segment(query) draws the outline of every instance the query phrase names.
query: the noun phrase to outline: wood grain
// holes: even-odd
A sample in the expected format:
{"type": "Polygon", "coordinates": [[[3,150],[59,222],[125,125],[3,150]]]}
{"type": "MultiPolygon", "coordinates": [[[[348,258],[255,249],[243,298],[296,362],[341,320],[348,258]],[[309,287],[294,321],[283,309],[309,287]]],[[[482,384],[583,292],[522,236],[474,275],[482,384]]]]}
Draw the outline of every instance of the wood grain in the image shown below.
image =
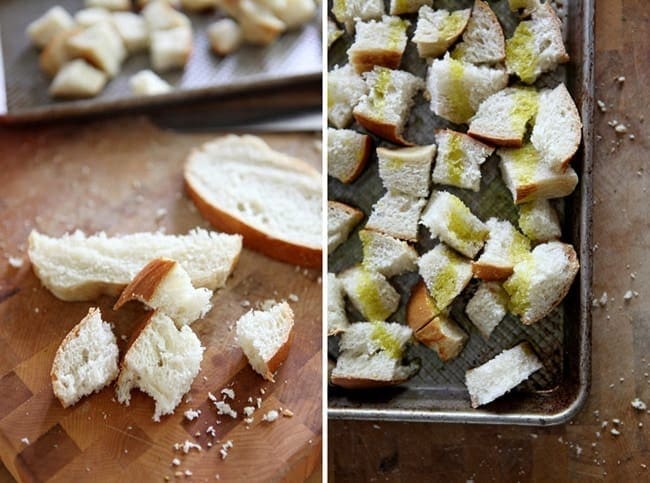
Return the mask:
{"type": "Polygon", "coordinates": [[[464,481],[579,482],[594,481],[633,482],[650,481],[650,419],[647,413],[634,410],[629,403],[636,397],[650,403],[650,297],[648,293],[650,285],[650,221],[648,214],[649,173],[647,168],[650,113],[650,95],[647,80],[650,73],[650,35],[648,5],[644,0],[609,0],[596,2],[596,97],[607,104],[607,112],[596,111],[595,133],[602,138],[595,145],[594,172],[594,240],[598,246],[594,253],[594,293],[598,298],[606,291],[610,297],[607,306],[593,309],[592,342],[592,385],[586,406],[570,424],[550,428],[329,421],[329,478],[333,481],[464,481]],[[606,123],[613,120],[623,122],[635,138],[619,135],[606,123]],[[627,302],[622,297],[627,290],[637,291],[640,295],[627,302]],[[611,427],[619,427],[620,436],[610,434],[611,427]],[[615,81],[617,76],[626,76],[623,84],[615,81]],[[612,419],[620,419],[620,425],[613,425],[612,419]]]}
{"type": "MultiPolygon", "coordinates": [[[[222,480],[243,479],[249,481],[304,480],[321,459],[321,271],[300,269],[245,249],[228,285],[214,295],[212,312],[192,326],[207,349],[198,378],[174,415],[153,423],[153,400],[135,390],[129,408],[116,403],[112,387],[84,399],[75,406],[64,410],[52,394],[49,372],[56,348],[67,332],[84,316],[90,306],[99,305],[105,318],[114,324],[122,352],[143,307],[135,301],[113,312],[114,297],[104,297],[92,303],[67,303],[59,300],[42,287],[32,271],[26,255],[26,239],[32,227],[53,236],[79,228],[87,232],[105,231],[110,234],[163,229],[168,233],[184,233],[196,226],[207,226],[183,191],[182,165],[190,148],[215,137],[209,134],[182,134],[158,129],[144,118],[127,117],[97,121],[0,129],[0,394],[0,455],[9,472],[19,481],[161,481],[179,471],[190,470],[195,478],[206,481],[218,474],[222,480]],[[246,310],[267,299],[286,299],[294,293],[299,299],[290,302],[295,314],[295,340],[285,363],[279,368],[274,385],[252,371],[234,340],[233,324],[246,310]],[[217,394],[227,385],[237,393],[232,405],[240,417],[218,416],[207,392],[217,394]],[[263,400],[250,427],[242,421],[241,413],[249,398],[263,400]],[[264,412],[282,407],[293,411],[294,417],[283,417],[273,423],[262,422],[264,412]],[[174,452],[173,445],[187,440],[200,443],[204,451],[174,452]],[[228,439],[235,444],[226,460],[220,459],[219,448],[228,439]],[[198,420],[186,421],[182,413],[189,408],[203,410],[198,420]],[[8,256],[23,259],[21,268],[10,267],[8,256]],[[209,425],[215,426],[216,438],[205,433],[209,425]],[[173,457],[181,459],[180,467],[171,467],[173,457]]],[[[263,136],[273,148],[302,158],[320,168],[320,152],[313,134],[263,136]]]]}

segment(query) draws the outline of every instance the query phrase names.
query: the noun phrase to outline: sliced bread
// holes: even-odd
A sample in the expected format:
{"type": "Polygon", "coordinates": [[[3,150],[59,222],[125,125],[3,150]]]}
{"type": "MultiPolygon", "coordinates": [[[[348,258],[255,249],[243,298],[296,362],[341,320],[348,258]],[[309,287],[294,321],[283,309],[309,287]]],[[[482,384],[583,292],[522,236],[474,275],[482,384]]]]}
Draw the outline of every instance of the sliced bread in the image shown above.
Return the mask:
{"type": "Polygon", "coordinates": [[[347,184],[353,182],[362,172],[370,154],[372,143],[370,136],[347,129],[336,129],[328,128],[327,151],[327,164],[328,174],[347,184]]]}
{"type": "Polygon", "coordinates": [[[266,310],[252,310],[243,315],[236,323],[236,334],[237,342],[242,349],[253,369],[267,380],[274,382],[274,375],[281,363],[285,361],[288,355],[293,336],[294,314],[288,303],[282,302],[266,310]]]}
{"type": "Polygon", "coordinates": [[[359,74],[372,70],[374,66],[381,66],[391,69],[395,69],[399,67],[406,45],[407,39],[406,30],[411,23],[398,17],[384,15],[380,21],[371,20],[366,22],[358,21],[356,25],[356,33],[355,40],[347,52],[350,63],[359,74]]]}
{"type": "Polygon", "coordinates": [[[333,0],[332,13],[340,24],[343,24],[348,32],[354,32],[355,25],[358,20],[366,21],[373,19],[380,19],[385,11],[384,0],[333,0]]]}
{"type": "Polygon", "coordinates": [[[462,37],[462,42],[456,45],[451,55],[456,59],[476,64],[494,64],[502,62],[505,58],[505,39],[503,31],[498,19],[490,7],[488,3],[482,0],[476,0],[472,9],[471,16],[462,37]]]}
{"type": "Polygon", "coordinates": [[[397,192],[388,191],[373,205],[371,214],[365,227],[369,229],[381,232],[403,240],[417,242],[418,226],[418,221],[423,208],[426,202],[426,198],[420,198],[407,195],[397,192]]]}
{"type": "Polygon", "coordinates": [[[118,358],[119,352],[116,340],[109,323],[103,321],[100,309],[96,308],[91,308],[88,313],[66,336],[61,343],[56,352],[50,373],[54,394],[64,407],[68,407],[74,404],[84,396],[97,392],[112,382],[118,375],[118,358]]]}
{"type": "Polygon", "coordinates": [[[320,173],[305,162],[273,150],[260,138],[248,135],[241,136],[229,135],[203,145],[190,154],[184,168],[185,183],[188,193],[202,215],[216,227],[226,232],[243,234],[244,245],[279,260],[309,267],[321,267],[322,246],[321,198],[322,192],[320,173]]]}
{"type": "Polygon", "coordinates": [[[345,270],[338,275],[339,280],[341,281],[345,292],[352,304],[367,321],[383,321],[389,318],[397,309],[399,305],[400,297],[399,293],[394,289],[384,276],[377,272],[373,272],[368,270],[361,265],[358,265],[345,270]]]}
{"type": "Polygon", "coordinates": [[[465,288],[469,283],[472,277],[472,273],[470,261],[458,254],[441,242],[431,250],[422,255],[418,260],[419,272],[433,300],[433,306],[441,311],[449,306],[453,301],[465,288]]]}
{"type": "Polygon", "coordinates": [[[194,287],[204,287],[211,290],[223,287],[238,260],[241,249],[241,236],[221,234],[196,228],[185,235],[166,235],[159,233],[142,233],[112,237],[103,233],[87,236],[80,231],[57,238],[46,236],[34,230],[30,233],[28,254],[34,270],[43,285],[61,300],[70,301],[92,300],[102,294],[118,296],[152,258],[165,257],[178,261],[189,275],[194,287]]]}
{"type": "Polygon", "coordinates": [[[508,296],[499,283],[493,282],[482,282],[466,306],[465,311],[470,320],[474,324],[485,339],[489,339],[492,332],[505,316],[507,312],[508,302],[508,296]]]}
{"type": "Polygon", "coordinates": [[[444,53],[460,36],[467,26],[470,16],[471,10],[467,9],[450,12],[444,9],[434,10],[429,5],[424,5],[419,9],[416,29],[412,41],[416,44],[419,56],[425,58],[438,57],[444,53]]]}
{"type": "Polygon", "coordinates": [[[496,280],[506,280],[512,273],[515,265],[526,258],[530,252],[530,240],[520,233],[509,221],[490,218],[485,223],[489,231],[489,235],[481,255],[477,261],[472,262],[472,269],[475,276],[481,279],[489,281],[496,280]]]}
{"type": "Polygon", "coordinates": [[[381,147],[376,149],[379,166],[379,174],[383,185],[387,190],[400,192],[409,195],[419,197],[428,197],[430,188],[430,179],[431,167],[436,150],[436,144],[408,147],[407,148],[389,149],[381,147]]]}
{"type": "Polygon", "coordinates": [[[472,190],[476,192],[480,191],[481,173],[481,166],[493,152],[494,148],[474,139],[466,134],[447,129],[436,130],[436,141],[439,146],[432,178],[435,183],[443,184],[472,190]]]}
{"type": "Polygon", "coordinates": [[[416,250],[405,242],[385,234],[366,229],[359,230],[359,235],[362,245],[363,259],[362,264],[367,270],[378,272],[389,278],[407,272],[416,270],[416,264],[417,254],[416,250]]]}
{"type": "Polygon", "coordinates": [[[344,292],[342,283],[334,273],[328,273],[327,280],[327,302],[328,312],[327,319],[328,335],[334,335],[345,331],[349,325],[349,323],[345,308],[344,292]]]}
{"type": "Polygon", "coordinates": [[[335,201],[328,200],[328,216],[327,220],[328,232],[328,253],[332,253],[343,243],[347,240],[352,230],[360,223],[364,216],[362,211],[354,207],[335,201]]]}
{"type": "Polygon", "coordinates": [[[327,94],[328,120],[330,124],[337,128],[346,128],[352,121],[352,112],[361,97],[368,92],[368,86],[361,76],[357,74],[351,64],[346,64],[341,67],[336,67],[327,74],[327,94]]]}
{"type": "Polygon", "coordinates": [[[411,13],[416,13],[423,6],[430,6],[433,4],[433,0],[390,0],[389,7],[389,11],[390,15],[401,15],[411,13]]]}
{"type": "Polygon", "coordinates": [[[468,335],[452,318],[447,312],[442,312],[417,331],[414,335],[417,340],[430,349],[434,350],[441,361],[446,362],[458,356],[464,347],[468,339],[468,335]]]}
{"type": "Polygon", "coordinates": [[[440,314],[443,311],[437,307],[435,301],[429,293],[424,281],[420,279],[413,287],[408,301],[406,307],[406,321],[415,333],[422,328],[440,314]]]}
{"type": "Polygon", "coordinates": [[[527,203],[519,204],[519,226],[522,232],[533,242],[544,242],[561,238],[561,229],[558,214],[548,200],[540,199],[527,203]]]}

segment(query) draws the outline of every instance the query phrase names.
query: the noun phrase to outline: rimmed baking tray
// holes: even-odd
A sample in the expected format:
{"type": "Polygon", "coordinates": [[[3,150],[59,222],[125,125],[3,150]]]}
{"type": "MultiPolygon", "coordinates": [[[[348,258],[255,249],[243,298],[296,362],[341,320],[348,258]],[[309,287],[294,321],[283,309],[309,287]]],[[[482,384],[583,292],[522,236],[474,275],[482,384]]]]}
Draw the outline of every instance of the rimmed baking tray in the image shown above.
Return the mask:
{"type": "MultiPolygon", "coordinates": [[[[528,328],[509,315],[497,328],[488,341],[484,340],[465,315],[464,307],[476,285],[475,281],[452,306],[452,315],[471,336],[459,358],[443,364],[432,351],[421,345],[410,349],[409,357],[421,360],[421,370],[413,379],[398,387],[367,391],[353,391],[331,386],[328,392],[328,417],[338,419],[357,419],[534,425],[551,425],[566,422],[579,411],[588,394],[590,377],[590,323],[592,258],[591,253],[591,216],[592,196],[591,185],[593,130],[593,0],[568,2],[553,2],[563,14],[565,41],[572,61],[555,73],[540,80],[540,85],[552,85],[565,81],[577,104],[583,123],[583,143],[571,164],[581,178],[574,194],[563,200],[554,202],[562,218],[564,240],[574,245],[580,257],[581,269],[566,299],[549,317],[528,328]],[[522,340],[530,341],[544,364],[544,368],[507,395],[482,408],[472,410],[463,380],[465,371],[482,363],[522,340]]],[[[498,173],[497,159],[495,155],[484,164],[480,197],[466,190],[441,187],[461,197],[483,219],[493,216],[515,220],[516,212],[510,196],[498,173]]],[[[376,158],[374,154],[362,176],[349,186],[332,179],[328,179],[328,197],[357,206],[368,215],[374,202],[383,192],[378,175],[376,158]]],[[[432,114],[425,99],[419,97],[407,125],[406,138],[420,144],[434,142],[434,128],[451,126],[432,114]]],[[[347,242],[329,256],[328,270],[337,272],[362,260],[360,245],[355,231],[347,242]]],[[[417,274],[408,274],[391,280],[402,296],[400,310],[390,319],[404,323],[404,308],[410,289],[417,279],[417,274]]],[[[489,2],[501,20],[507,35],[511,33],[516,22],[505,1],[489,2]]],[[[401,66],[421,76],[425,76],[426,64],[418,58],[410,42],[401,66]]],[[[333,45],[329,57],[329,67],[347,62],[345,53],[351,39],[347,36],[333,45]]],[[[471,6],[471,1],[438,1],[435,8],[459,9],[471,6]]],[[[417,247],[420,254],[433,246],[431,240],[422,237],[417,247]]],[[[334,358],[337,353],[337,340],[330,337],[328,354],[334,358]]],[[[375,137],[376,146],[389,144],[375,137]]]]}
{"type": "Polygon", "coordinates": [[[285,33],[269,47],[244,46],[237,52],[223,58],[215,56],[210,50],[205,30],[210,23],[223,15],[218,13],[190,14],[194,31],[194,44],[191,58],[185,69],[166,73],[161,76],[176,88],[169,94],[145,97],[132,95],[128,83],[130,76],[151,66],[147,52],[129,57],[124,63],[120,72],[97,97],[81,100],[54,100],[48,94],[49,78],[38,68],[38,51],[32,46],[25,35],[26,26],[55,4],[61,5],[72,14],[85,6],[83,0],[35,0],[27,2],[18,0],[2,0],[0,7],[0,122],[33,121],[85,114],[137,108],[168,103],[177,103],[208,96],[227,95],[244,91],[259,90],[320,78],[322,71],[321,15],[298,30],[285,33]]]}

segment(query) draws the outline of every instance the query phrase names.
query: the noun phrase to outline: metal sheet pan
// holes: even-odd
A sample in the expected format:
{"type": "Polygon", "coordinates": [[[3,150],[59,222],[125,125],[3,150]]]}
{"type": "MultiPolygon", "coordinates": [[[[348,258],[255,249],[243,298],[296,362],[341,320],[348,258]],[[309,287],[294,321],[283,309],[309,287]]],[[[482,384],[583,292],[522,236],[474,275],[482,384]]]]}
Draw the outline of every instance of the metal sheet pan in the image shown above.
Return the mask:
{"type": "Polygon", "coordinates": [[[54,100],[48,94],[49,79],[38,67],[38,52],[29,42],[25,34],[26,26],[55,4],[60,4],[72,14],[84,6],[83,0],[37,0],[26,2],[18,0],[3,0],[0,4],[0,106],[0,122],[40,120],[91,113],[104,113],[110,110],[123,110],[167,103],[177,103],[207,96],[226,95],[239,92],[264,89],[320,78],[322,70],[321,24],[319,15],[310,23],[295,31],[286,33],[269,47],[245,46],[235,53],[221,59],[211,53],[205,32],[206,27],[222,15],[218,13],[190,14],[194,31],[194,46],[190,61],[184,70],[166,73],[161,76],[176,88],[172,93],[158,96],[144,97],[132,95],[128,85],[128,78],[143,68],[151,68],[147,52],[132,56],[126,60],[119,75],[109,83],[102,93],[94,98],[82,100],[54,100]]]}
{"type": "MultiPolygon", "coordinates": [[[[590,377],[591,240],[591,179],[593,128],[593,0],[583,0],[572,2],[555,2],[563,14],[565,39],[572,62],[541,80],[540,85],[553,85],[564,79],[576,102],[583,122],[583,142],[572,164],[580,176],[580,184],[572,195],[556,204],[563,217],[563,239],[575,246],[580,258],[581,269],[565,301],[546,319],[531,327],[523,327],[514,317],[508,316],[486,343],[464,314],[464,305],[474,286],[469,287],[452,308],[452,314],[470,335],[469,343],[457,359],[444,364],[429,350],[422,346],[413,347],[408,356],[421,359],[422,368],[417,376],[399,387],[368,391],[352,391],[330,386],[328,397],[328,416],[334,418],[471,423],[550,425],[565,422],[577,413],[587,397],[590,377]],[[463,380],[465,370],[483,363],[501,351],[524,339],[530,341],[544,363],[544,368],[509,394],[482,408],[472,410],[463,380]]],[[[497,215],[512,219],[514,208],[497,172],[497,159],[493,158],[485,164],[481,190],[482,202],[466,190],[447,189],[462,197],[481,218],[497,215]]],[[[372,157],[363,175],[351,185],[346,186],[331,178],[328,182],[329,197],[358,206],[367,215],[382,190],[378,177],[376,158],[372,157]]],[[[433,129],[450,125],[430,113],[426,100],[419,98],[407,125],[406,138],[420,144],[433,142],[433,129]]],[[[361,260],[360,245],[355,231],[347,242],[330,256],[328,269],[336,272],[361,260]]],[[[391,280],[402,294],[400,309],[391,320],[404,322],[404,304],[417,275],[409,274],[391,280]]],[[[413,45],[409,45],[401,66],[423,77],[427,67],[417,56],[413,45]]],[[[329,66],[346,63],[345,53],[350,41],[349,36],[333,45],[329,57],[329,66]]],[[[504,25],[507,34],[511,32],[516,21],[507,9],[507,2],[490,2],[504,25]]],[[[472,1],[436,2],[436,7],[463,8],[470,6],[472,1]]],[[[329,338],[329,355],[335,358],[337,351],[336,339],[329,338]]],[[[433,246],[429,240],[415,246],[420,253],[433,246]]],[[[388,144],[374,137],[376,145],[388,144]]]]}

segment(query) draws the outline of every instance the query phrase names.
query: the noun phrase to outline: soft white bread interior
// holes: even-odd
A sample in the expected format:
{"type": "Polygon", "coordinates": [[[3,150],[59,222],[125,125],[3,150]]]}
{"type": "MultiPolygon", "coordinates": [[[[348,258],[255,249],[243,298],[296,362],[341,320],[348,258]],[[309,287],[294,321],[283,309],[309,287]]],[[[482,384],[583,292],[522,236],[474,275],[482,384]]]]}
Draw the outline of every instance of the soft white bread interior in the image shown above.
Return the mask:
{"type": "Polygon", "coordinates": [[[420,57],[438,57],[444,53],[460,36],[467,26],[470,16],[471,10],[467,9],[450,12],[444,9],[434,10],[429,5],[423,5],[418,12],[418,19],[416,29],[412,40],[416,45],[420,57]]]}
{"type": "Polygon", "coordinates": [[[107,81],[107,77],[105,73],[89,64],[80,58],[66,63],[61,66],[49,87],[49,92],[52,96],[60,98],[83,98],[92,97],[98,94],[104,87],[107,81]]]}
{"type": "Polygon", "coordinates": [[[493,331],[505,316],[507,312],[508,300],[508,296],[499,283],[493,282],[482,282],[466,306],[465,311],[471,321],[477,328],[484,338],[488,339],[493,331]]]}
{"type": "Polygon", "coordinates": [[[527,16],[535,9],[540,6],[540,0],[508,0],[509,7],[511,11],[515,12],[519,11],[522,12],[523,16],[527,16]]]}
{"type": "Polygon", "coordinates": [[[373,206],[367,223],[366,228],[381,232],[403,240],[417,242],[418,226],[418,221],[423,208],[426,202],[426,198],[420,198],[404,194],[397,192],[387,191],[373,206]]]}
{"type": "Polygon", "coordinates": [[[431,196],[427,205],[422,214],[421,223],[428,228],[432,236],[437,237],[448,245],[469,258],[474,258],[481,249],[490,232],[485,224],[473,214],[467,206],[457,196],[445,191],[434,191],[431,196]]]}
{"type": "Polygon", "coordinates": [[[435,59],[429,68],[427,76],[427,87],[431,100],[430,108],[437,115],[457,124],[468,123],[482,102],[491,95],[506,87],[508,80],[508,74],[503,70],[484,66],[480,66],[456,60],[447,55],[442,59],[435,59]]]}
{"type": "Polygon", "coordinates": [[[415,101],[415,95],[424,87],[424,83],[421,79],[406,71],[393,70],[382,67],[376,67],[371,71],[364,73],[364,77],[369,89],[369,93],[363,96],[353,110],[353,115],[359,124],[371,132],[396,144],[407,145],[411,144],[402,137],[403,130],[408,118],[409,112],[415,101]]]}
{"type": "Polygon", "coordinates": [[[382,233],[371,230],[364,229],[359,231],[359,235],[362,245],[363,258],[362,263],[367,270],[378,272],[389,278],[407,272],[416,270],[416,265],[417,253],[415,249],[403,241],[382,233]]]}
{"type": "Polygon", "coordinates": [[[338,129],[328,128],[327,151],[327,164],[328,174],[347,184],[355,180],[362,172],[365,166],[370,153],[372,144],[370,136],[348,129],[338,129]]]}
{"type": "Polygon", "coordinates": [[[519,205],[519,226],[522,232],[533,242],[543,242],[561,238],[561,228],[558,213],[548,200],[540,199],[519,205]]]}
{"type": "Polygon", "coordinates": [[[474,408],[491,402],[514,388],[532,374],[543,367],[541,363],[531,347],[526,341],[512,348],[505,350],[495,357],[480,366],[466,371],[465,381],[471,400],[471,404],[474,408]]]}
{"type": "Polygon", "coordinates": [[[328,311],[327,315],[328,335],[333,335],[345,331],[349,325],[349,323],[345,308],[344,292],[342,283],[338,279],[334,273],[328,273],[327,280],[327,303],[328,311]]]}
{"type": "Polygon", "coordinates": [[[469,283],[472,277],[472,271],[470,261],[445,245],[444,243],[440,243],[420,257],[417,262],[420,274],[432,299],[434,307],[441,311],[450,305],[469,283]]]}
{"type": "Polygon", "coordinates": [[[130,10],[132,6],[130,0],[84,0],[86,7],[90,7],[101,8],[108,10],[123,11],[130,10]]]}
{"type": "Polygon", "coordinates": [[[398,17],[384,15],[380,21],[370,20],[366,22],[358,21],[356,25],[356,34],[354,42],[348,50],[348,56],[350,63],[355,69],[358,74],[371,70],[375,66],[381,66],[391,69],[395,69],[399,67],[403,53],[406,47],[407,39],[406,30],[411,23],[398,17]]]}
{"type": "Polygon", "coordinates": [[[191,23],[188,17],[174,8],[169,2],[161,0],[155,0],[147,3],[141,13],[147,25],[149,32],[153,33],[156,31],[173,29],[177,27],[184,27],[191,28],[191,23]]]}
{"type": "Polygon", "coordinates": [[[267,380],[274,382],[274,374],[287,357],[293,336],[294,314],[288,303],[282,302],[266,310],[252,310],[243,315],[236,323],[236,340],[246,356],[252,368],[259,374],[267,380]]]}
{"type": "Polygon", "coordinates": [[[224,56],[229,54],[239,49],[243,42],[243,33],[239,24],[232,19],[228,18],[224,18],[214,22],[208,26],[206,31],[211,48],[217,55],[224,56]]]}
{"type": "Polygon", "coordinates": [[[440,359],[444,362],[448,361],[458,356],[464,347],[468,339],[468,335],[457,323],[448,312],[442,312],[415,333],[415,338],[430,349],[434,350],[440,359]]]}
{"type": "Polygon", "coordinates": [[[136,95],[146,96],[149,95],[158,95],[168,93],[172,91],[173,87],[148,68],[140,71],[132,76],[129,80],[129,85],[132,91],[136,95]]]}
{"type": "Polygon", "coordinates": [[[343,24],[348,32],[354,32],[355,24],[358,20],[366,21],[373,19],[380,19],[384,13],[384,0],[335,0],[333,3],[332,13],[340,24],[343,24]]]}
{"type": "Polygon", "coordinates": [[[149,32],[147,24],[143,17],[132,12],[114,12],[111,16],[112,22],[114,26],[121,38],[128,52],[133,53],[139,52],[147,49],[149,45],[149,32]]]}
{"type": "Polygon", "coordinates": [[[327,220],[328,230],[328,253],[333,253],[336,248],[348,239],[350,232],[360,223],[364,216],[362,211],[354,207],[336,201],[328,200],[328,216],[327,220]]]}
{"type": "Polygon", "coordinates": [[[488,3],[482,0],[476,0],[472,9],[471,16],[462,37],[462,42],[456,45],[451,54],[453,58],[476,64],[494,64],[499,63],[505,60],[505,39],[503,31],[498,19],[490,7],[488,3]]]}
{"type": "Polygon", "coordinates": [[[179,328],[190,324],[206,315],[212,307],[210,300],[212,296],[212,291],[205,288],[195,289],[188,274],[179,263],[174,260],[162,257],[154,259],[143,268],[123,291],[113,309],[117,310],[130,300],[138,300],[152,309],[158,310],[171,318],[179,328]]]}
{"type": "Polygon", "coordinates": [[[327,40],[328,48],[331,47],[334,42],[340,38],[344,34],[343,30],[339,29],[338,26],[332,19],[328,18],[327,24],[328,28],[327,33],[327,40]]]}
{"type": "Polygon", "coordinates": [[[193,47],[193,39],[192,28],[185,26],[181,26],[172,29],[155,31],[151,33],[150,42],[150,57],[153,68],[158,72],[163,72],[175,69],[183,69],[189,61],[193,47]]]}
{"type": "Polygon", "coordinates": [[[438,145],[438,151],[432,176],[432,180],[436,183],[468,189],[476,192],[480,191],[481,173],[481,166],[493,152],[495,149],[465,134],[448,129],[436,130],[436,141],[438,145]]]}
{"type": "Polygon", "coordinates": [[[421,146],[416,146],[404,148],[390,149],[381,147],[376,149],[379,166],[379,175],[386,190],[395,191],[417,197],[429,197],[431,167],[436,150],[436,144],[421,146]]]}
{"type": "Polygon", "coordinates": [[[521,322],[527,325],[533,324],[543,318],[564,299],[579,269],[579,263],[576,252],[572,246],[558,241],[553,241],[536,246],[528,257],[514,266],[514,273],[504,282],[503,286],[510,297],[509,311],[520,317],[521,322]]]}
{"type": "Polygon", "coordinates": [[[105,8],[97,7],[88,7],[75,12],[74,17],[75,24],[80,27],[86,28],[103,21],[111,21],[111,12],[105,8]]]}
{"type": "Polygon", "coordinates": [[[341,337],[339,346],[341,351],[337,360],[336,367],[332,370],[331,377],[332,384],[352,389],[378,387],[403,383],[417,372],[418,366],[414,363],[404,364],[402,360],[406,348],[412,337],[412,332],[409,327],[396,323],[374,322],[358,322],[350,325],[341,337]]]}
{"type": "Polygon", "coordinates": [[[249,135],[240,136],[228,135],[207,143],[190,153],[184,169],[185,184],[189,194],[202,215],[216,227],[226,232],[242,234],[246,246],[282,261],[312,267],[321,267],[322,235],[321,176],[319,172],[304,161],[273,150],[260,138],[249,135]]]}
{"type": "Polygon", "coordinates": [[[361,265],[358,265],[345,270],[338,275],[339,280],[342,282],[344,290],[348,298],[365,319],[371,321],[383,321],[389,318],[397,309],[399,304],[400,298],[399,294],[386,279],[384,276],[377,272],[373,272],[368,270],[361,265]]]}
{"type": "Polygon", "coordinates": [[[66,301],[92,300],[102,294],[117,296],[152,258],[165,257],[178,261],[189,275],[194,287],[203,287],[213,290],[223,287],[238,260],[242,245],[241,236],[215,233],[196,228],[185,235],[167,235],[160,233],[142,233],[111,237],[103,233],[87,236],[81,230],[58,238],[46,236],[34,230],[30,233],[28,254],[34,270],[43,285],[59,298],[66,301]]]}
{"type": "Polygon", "coordinates": [[[118,358],[119,352],[116,340],[110,325],[102,320],[101,311],[97,308],[91,308],[88,313],[65,337],[56,351],[51,371],[51,377],[54,394],[64,407],[68,407],[74,404],[84,396],[97,392],[112,382],[118,375],[118,358]]]}
{"type": "Polygon", "coordinates": [[[31,41],[36,47],[41,48],[45,47],[51,40],[59,34],[74,27],[75,23],[71,15],[62,7],[57,5],[51,8],[40,17],[30,23],[26,30],[26,34],[31,41]]]}
{"type": "Polygon", "coordinates": [[[489,143],[500,146],[513,147],[519,147],[523,144],[523,140],[528,126],[533,124],[538,110],[539,100],[538,92],[534,88],[516,87],[511,87],[502,90],[490,96],[481,103],[476,114],[472,118],[469,125],[468,134],[489,143]]]}
{"type": "Polygon", "coordinates": [[[286,26],[287,30],[290,30],[298,28],[313,19],[316,13],[316,2],[313,0],[286,0],[279,2],[272,2],[271,7],[273,12],[286,26]]]}
{"type": "Polygon", "coordinates": [[[506,40],[506,66],[509,73],[515,74],[525,83],[532,84],[542,73],[553,71],[561,63],[570,60],[565,48],[562,36],[561,23],[549,1],[533,9],[531,20],[522,21],[517,26],[512,37],[506,40]]]}
{"type": "Polygon", "coordinates": [[[434,0],[390,0],[389,9],[390,15],[399,15],[411,13],[415,13],[424,5],[428,6],[432,6],[434,0]]]}
{"type": "MultiPolygon", "coordinates": [[[[54,78],[63,65],[72,60],[70,53],[67,47],[67,39],[81,31],[77,28],[71,28],[60,33],[53,37],[49,43],[45,47],[39,56],[39,67],[49,76],[54,78]]],[[[73,80],[77,79],[76,75],[73,80]]]]}
{"type": "Polygon", "coordinates": [[[223,9],[234,19],[238,22],[242,29],[242,33],[245,41],[250,44],[266,46],[275,41],[287,28],[286,24],[276,16],[269,6],[255,0],[221,0],[219,6],[223,9]]]}
{"type": "Polygon", "coordinates": [[[489,231],[489,236],[479,259],[471,264],[475,276],[484,280],[504,280],[512,274],[515,265],[526,258],[530,252],[530,240],[520,233],[509,221],[490,218],[485,223],[489,231]]]}
{"type": "Polygon", "coordinates": [[[79,57],[84,59],[103,71],[110,77],[115,77],[121,69],[122,62],[126,59],[127,52],[121,37],[110,22],[106,21],[95,24],[68,38],[66,44],[71,57],[79,57]]]}
{"type": "Polygon", "coordinates": [[[359,101],[360,98],[368,92],[368,86],[361,76],[357,74],[351,64],[346,64],[341,67],[335,67],[332,71],[328,72],[327,79],[327,94],[328,120],[331,125],[338,128],[345,128],[351,123],[353,109],[359,101]]]}
{"type": "Polygon", "coordinates": [[[122,361],[116,391],[117,400],[123,404],[130,405],[131,389],[138,388],[153,398],[155,402],[154,421],[159,421],[162,415],[171,414],[181,401],[184,394],[188,392],[193,381],[199,372],[204,350],[199,339],[188,326],[184,326],[179,330],[170,318],[158,311],[150,311],[145,317],[122,361]]]}

